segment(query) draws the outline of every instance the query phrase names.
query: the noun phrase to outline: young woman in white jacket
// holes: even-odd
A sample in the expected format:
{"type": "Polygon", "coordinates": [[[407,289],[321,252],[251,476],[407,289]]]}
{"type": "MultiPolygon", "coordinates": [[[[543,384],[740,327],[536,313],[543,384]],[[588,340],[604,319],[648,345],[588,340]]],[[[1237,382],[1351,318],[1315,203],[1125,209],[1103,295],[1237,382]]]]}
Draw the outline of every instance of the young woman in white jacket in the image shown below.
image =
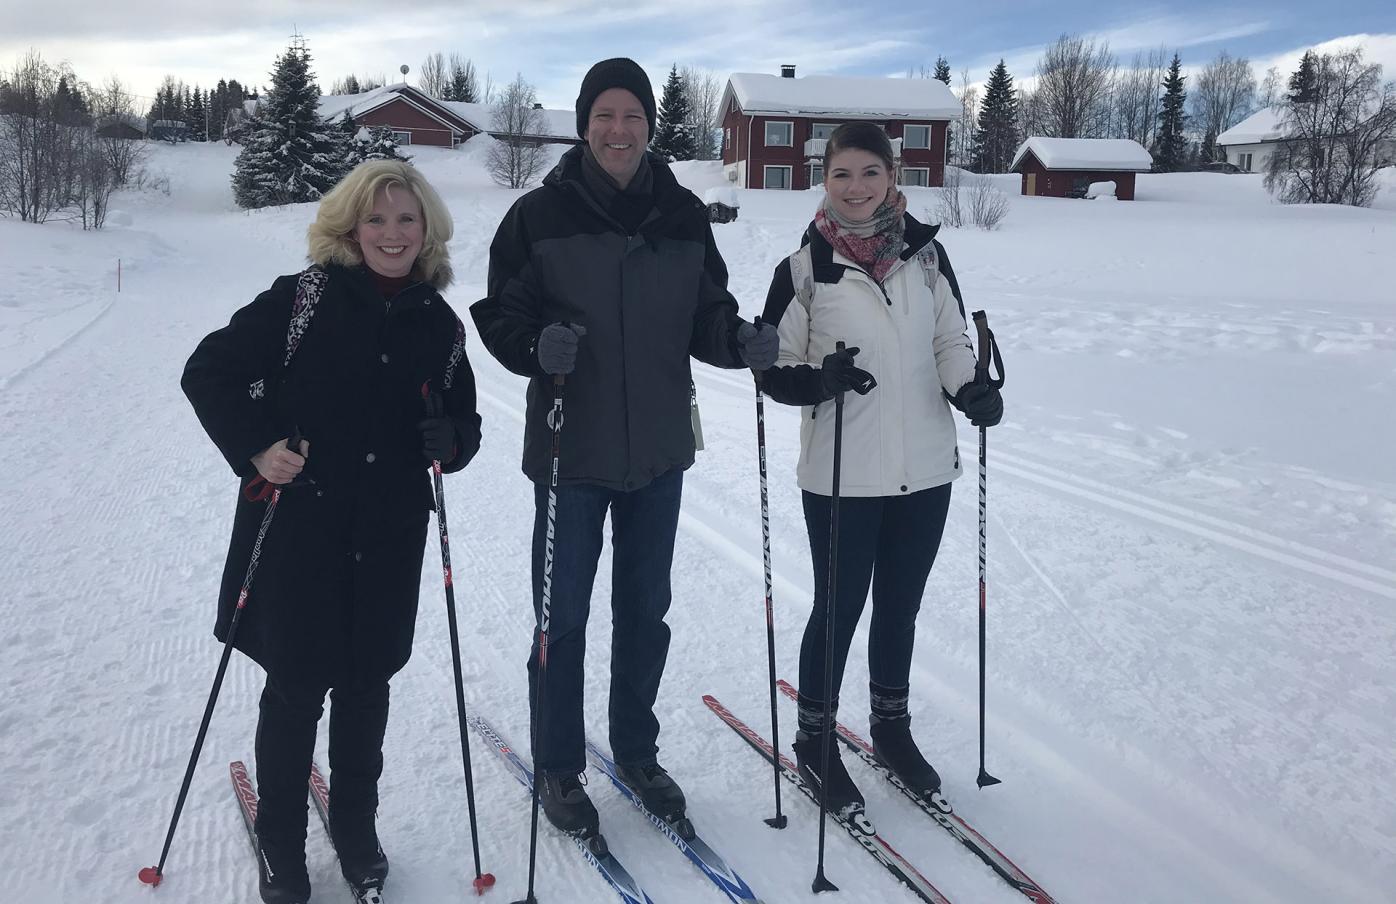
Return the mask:
{"type": "Polygon", "coordinates": [[[823,731],[825,668],[832,669],[834,710],[851,641],[871,586],[873,607],[869,637],[870,731],[877,756],[910,787],[925,796],[939,789],[940,778],[918,749],[910,733],[909,676],[917,613],[948,514],[951,481],[962,473],[952,403],[977,426],[996,426],[1003,412],[999,390],[976,377],[975,358],[955,277],[932,227],[907,215],[905,196],[897,189],[891,144],[879,125],[858,121],[840,126],[829,139],[824,159],[826,195],[798,250],[775,269],[763,319],[778,326],[781,350],[776,366],[763,374],[763,388],[775,401],[803,406],[798,474],[813,559],[816,594],[801,648],[798,727],[794,749],[802,775],[817,786],[826,783],[830,810],[861,809],[864,800],[840,761],[836,741],[823,731]],[[824,659],[829,566],[835,394],[847,392],[843,420],[840,519],[832,665],[824,659]],[[829,753],[827,777],[820,772],[825,747],[829,753]]]}

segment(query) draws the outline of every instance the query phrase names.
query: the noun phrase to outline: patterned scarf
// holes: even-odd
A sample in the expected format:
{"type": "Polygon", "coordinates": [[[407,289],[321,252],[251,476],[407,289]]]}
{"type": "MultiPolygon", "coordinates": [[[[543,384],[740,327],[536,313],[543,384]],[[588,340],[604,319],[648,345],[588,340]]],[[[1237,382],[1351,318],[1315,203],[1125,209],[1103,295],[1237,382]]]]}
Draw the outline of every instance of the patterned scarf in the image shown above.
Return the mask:
{"type": "Polygon", "coordinates": [[[833,206],[827,195],[815,215],[815,226],[836,251],[863,267],[880,283],[895,265],[903,248],[907,200],[903,193],[893,188],[867,221],[854,223],[842,216],[833,206]]]}

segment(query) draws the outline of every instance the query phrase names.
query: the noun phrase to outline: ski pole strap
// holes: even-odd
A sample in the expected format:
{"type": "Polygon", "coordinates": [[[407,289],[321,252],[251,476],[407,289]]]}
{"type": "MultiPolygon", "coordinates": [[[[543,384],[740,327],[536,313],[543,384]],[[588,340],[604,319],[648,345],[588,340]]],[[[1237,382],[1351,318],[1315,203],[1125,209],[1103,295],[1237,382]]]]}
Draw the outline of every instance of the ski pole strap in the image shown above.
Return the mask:
{"type": "Polygon", "coordinates": [[[1000,388],[1004,385],[1004,373],[1000,351],[993,333],[988,326],[986,312],[982,310],[972,314],[977,333],[977,342],[978,358],[975,370],[975,378],[977,382],[1000,388]],[[989,376],[991,364],[997,372],[997,377],[993,378],[989,376]]]}

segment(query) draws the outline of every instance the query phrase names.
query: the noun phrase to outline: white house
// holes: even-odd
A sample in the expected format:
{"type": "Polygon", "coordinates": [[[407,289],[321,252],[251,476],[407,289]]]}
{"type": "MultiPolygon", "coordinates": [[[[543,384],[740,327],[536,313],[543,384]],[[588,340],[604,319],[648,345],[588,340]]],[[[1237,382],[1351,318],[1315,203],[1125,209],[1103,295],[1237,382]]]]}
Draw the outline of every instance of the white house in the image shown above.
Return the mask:
{"type": "Polygon", "coordinates": [[[1278,108],[1265,107],[1218,136],[1215,143],[1224,149],[1227,161],[1246,172],[1264,172],[1269,158],[1275,148],[1285,137],[1285,131],[1278,108]]]}

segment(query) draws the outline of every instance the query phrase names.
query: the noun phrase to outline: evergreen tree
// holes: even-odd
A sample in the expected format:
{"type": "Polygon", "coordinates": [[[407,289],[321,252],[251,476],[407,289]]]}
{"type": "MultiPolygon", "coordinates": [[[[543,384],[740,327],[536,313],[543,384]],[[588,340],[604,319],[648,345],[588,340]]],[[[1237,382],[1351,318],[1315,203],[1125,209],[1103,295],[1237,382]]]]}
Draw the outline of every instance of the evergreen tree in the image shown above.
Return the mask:
{"type": "Polygon", "coordinates": [[[353,95],[361,93],[362,90],[355,74],[351,74],[344,79],[343,90],[343,94],[353,95]]]}
{"type": "Polygon", "coordinates": [[[1313,103],[1317,98],[1318,74],[1318,60],[1313,51],[1309,50],[1305,52],[1301,59],[1299,67],[1291,76],[1288,84],[1289,92],[1288,100],[1292,103],[1313,103]]]}
{"type": "Polygon", "coordinates": [[[193,92],[190,106],[186,114],[186,121],[189,126],[191,140],[198,141],[208,141],[207,128],[208,121],[204,97],[200,89],[196,86],[193,92]]]}
{"type": "Polygon", "coordinates": [[[310,68],[311,55],[301,39],[296,39],[278,59],[272,72],[272,85],[250,125],[244,145],[236,160],[233,184],[235,198],[240,207],[253,208],[318,200],[338,182],[345,172],[346,149],[343,133],[323,121],[318,112],[319,91],[310,68]]]}
{"type": "Polygon", "coordinates": [[[469,60],[462,60],[456,55],[452,53],[450,74],[446,90],[446,99],[459,102],[475,103],[478,99],[478,83],[473,62],[469,60]]]}
{"type": "Polygon", "coordinates": [[[951,82],[951,72],[949,62],[942,56],[938,56],[935,65],[933,78],[941,81],[948,86],[951,82]]]}
{"type": "Polygon", "coordinates": [[[411,158],[401,153],[400,148],[393,136],[392,129],[386,126],[364,126],[356,129],[356,133],[350,143],[350,149],[348,157],[350,168],[368,160],[392,160],[409,161],[411,158]]]}
{"type": "Polygon", "coordinates": [[[696,136],[692,132],[690,108],[684,82],[675,64],[666,83],[658,114],[658,120],[651,149],[664,160],[670,162],[696,159],[698,152],[696,136]]]}
{"type": "Polygon", "coordinates": [[[210,93],[208,99],[208,114],[209,130],[208,141],[221,140],[229,109],[229,94],[227,81],[221,78],[215,88],[210,93]]]}
{"type": "Polygon", "coordinates": [[[985,97],[979,108],[972,154],[972,168],[979,173],[1007,173],[1019,142],[1018,127],[1018,96],[1005,63],[1002,59],[992,72],[986,86],[985,97]]]}
{"type": "Polygon", "coordinates": [[[1164,92],[1161,111],[1158,115],[1159,127],[1153,151],[1155,172],[1175,172],[1185,168],[1189,158],[1189,145],[1185,132],[1187,117],[1185,113],[1186,93],[1184,86],[1185,77],[1180,74],[1180,57],[1175,53],[1168,73],[1163,82],[1164,92]]]}

